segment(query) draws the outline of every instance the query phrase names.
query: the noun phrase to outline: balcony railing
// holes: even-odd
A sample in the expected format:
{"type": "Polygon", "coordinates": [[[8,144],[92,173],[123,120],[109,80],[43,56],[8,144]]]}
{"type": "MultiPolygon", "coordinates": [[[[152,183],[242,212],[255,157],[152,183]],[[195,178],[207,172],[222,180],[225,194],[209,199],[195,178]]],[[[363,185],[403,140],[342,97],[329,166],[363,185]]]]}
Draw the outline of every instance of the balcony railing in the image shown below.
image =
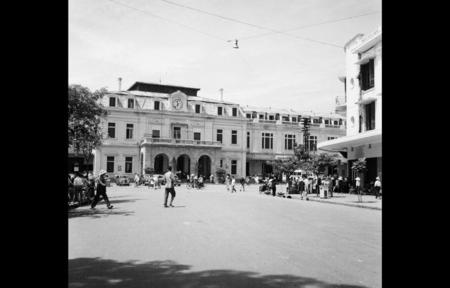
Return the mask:
{"type": "Polygon", "coordinates": [[[297,122],[283,121],[282,120],[282,124],[296,126],[297,126],[300,124],[297,122]]]}
{"type": "Polygon", "coordinates": [[[259,119],[259,123],[269,123],[276,124],[277,120],[267,120],[259,119]]]}
{"type": "Polygon", "coordinates": [[[175,145],[184,146],[198,146],[221,147],[222,145],[220,142],[216,141],[195,140],[191,139],[184,139],[162,138],[158,138],[144,137],[141,143],[143,145],[148,144],[159,145],[157,144],[164,145],[172,145],[177,146],[175,145]]]}

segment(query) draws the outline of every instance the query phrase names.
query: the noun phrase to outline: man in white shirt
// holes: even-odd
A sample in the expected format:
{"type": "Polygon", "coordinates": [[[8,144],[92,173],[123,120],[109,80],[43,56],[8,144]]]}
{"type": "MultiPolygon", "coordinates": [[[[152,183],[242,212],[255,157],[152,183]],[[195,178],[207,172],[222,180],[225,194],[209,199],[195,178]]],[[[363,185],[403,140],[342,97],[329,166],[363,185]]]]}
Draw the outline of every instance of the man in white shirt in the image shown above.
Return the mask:
{"type": "Polygon", "coordinates": [[[362,202],[362,196],[361,192],[362,194],[361,188],[360,179],[361,178],[357,177],[355,179],[356,192],[358,196],[358,202],[362,202]]]}
{"type": "Polygon", "coordinates": [[[164,207],[169,207],[174,207],[172,204],[175,197],[176,192],[175,194],[174,182],[175,178],[172,172],[172,167],[170,166],[169,165],[168,170],[164,175],[164,176],[166,183],[165,192],[165,196],[164,207]],[[171,198],[170,205],[168,206],[167,205],[168,196],[169,192],[171,194],[171,198]]]}
{"type": "Polygon", "coordinates": [[[376,177],[376,180],[374,184],[375,194],[375,195],[376,200],[379,196],[380,197],[381,184],[380,177],[376,177]]]}

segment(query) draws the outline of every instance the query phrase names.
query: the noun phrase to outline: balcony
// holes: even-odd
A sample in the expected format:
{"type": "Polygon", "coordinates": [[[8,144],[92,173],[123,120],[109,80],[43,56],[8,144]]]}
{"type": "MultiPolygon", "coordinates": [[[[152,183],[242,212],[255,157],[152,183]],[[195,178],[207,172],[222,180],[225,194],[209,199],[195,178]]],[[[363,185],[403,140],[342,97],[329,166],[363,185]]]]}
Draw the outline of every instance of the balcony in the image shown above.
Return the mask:
{"type": "Polygon", "coordinates": [[[215,141],[196,140],[190,139],[184,139],[162,138],[158,138],[144,137],[142,141],[141,140],[141,145],[164,146],[170,146],[181,147],[185,146],[194,147],[201,147],[218,148],[222,147],[222,143],[215,141]]]}
{"type": "Polygon", "coordinates": [[[265,123],[276,124],[277,120],[269,120],[259,119],[258,123],[259,122],[260,123],[265,123]]]}
{"type": "Polygon", "coordinates": [[[299,123],[297,122],[286,121],[282,121],[280,122],[284,125],[297,126],[299,126],[299,123]]]}

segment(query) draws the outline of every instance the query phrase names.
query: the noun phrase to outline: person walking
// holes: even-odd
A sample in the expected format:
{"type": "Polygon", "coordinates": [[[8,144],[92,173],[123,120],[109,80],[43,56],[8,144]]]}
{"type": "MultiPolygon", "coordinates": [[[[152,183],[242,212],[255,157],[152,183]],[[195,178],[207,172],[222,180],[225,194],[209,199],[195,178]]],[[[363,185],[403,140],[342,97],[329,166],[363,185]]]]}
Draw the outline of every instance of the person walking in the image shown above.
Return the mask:
{"type": "Polygon", "coordinates": [[[236,177],[232,176],[231,183],[231,193],[235,192],[235,193],[237,192],[235,188],[235,181],[236,183],[235,178],[236,177]]]}
{"type": "Polygon", "coordinates": [[[345,193],[349,193],[349,188],[348,179],[345,177],[342,183],[344,184],[342,184],[343,186],[343,192],[345,193]]]}
{"type": "Polygon", "coordinates": [[[204,187],[204,179],[202,175],[200,175],[198,179],[198,189],[200,189],[204,187]]]}
{"type": "Polygon", "coordinates": [[[139,185],[140,178],[138,174],[139,173],[135,173],[134,182],[135,180],[135,187],[138,187],[139,185]]]}
{"type": "Polygon", "coordinates": [[[83,190],[85,187],[85,180],[81,175],[78,171],[73,181],[74,191],[75,197],[75,202],[78,202],[79,205],[81,205],[83,201],[83,190]]]}
{"type": "Polygon", "coordinates": [[[362,191],[361,186],[360,177],[356,177],[355,180],[356,192],[358,196],[358,202],[362,202],[362,191]]]}
{"type": "Polygon", "coordinates": [[[271,186],[272,192],[272,196],[276,196],[276,183],[277,185],[276,181],[276,178],[274,177],[272,177],[271,186]]]}
{"type": "Polygon", "coordinates": [[[301,199],[305,198],[305,200],[309,200],[308,197],[308,195],[311,183],[310,185],[310,179],[308,177],[304,177],[303,180],[304,186],[303,193],[301,199]]]}
{"type": "Polygon", "coordinates": [[[172,167],[170,166],[169,165],[168,170],[164,175],[165,181],[166,181],[165,194],[164,207],[166,208],[170,206],[170,207],[174,207],[173,205],[173,201],[175,197],[176,193],[175,194],[174,182],[175,178],[172,172],[172,167]],[[169,206],[167,204],[168,197],[169,193],[171,194],[171,198],[169,206]]]}
{"type": "Polygon", "coordinates": [[[87,196],[89,200],[89,204],[91,204],[93,201],[95,197],[95,178],[92,172],[90,172],[88,173],[87,182],[87,196]]]}
{"type": "Polygon", "coordinates": [[[68,178],[68,202],[69,206],[70,206],[72,202],[73,204],[74,192],[73,179],[71,175],[69,173],[68,178]]]}
{"type": "Polygon", "coordinates": [[[110,203],[110,202],[106,193],[106,171],[104,170],[100,170],[99,175],[96,182],[97,182],[97,189],[96,194],[94,200],[91,204],[91,209],[95,209],[95,207],[99,201],[101,196],[105,201],[108,209],[112,209],[113,207],[110,203]]]}
{"type": "Polygon", "coordinates": [[[243,176],[240,180],[241,187],[240,190],[241,191],[245,192],[245,179],[243,176]]]}
{"type": "Polygon", "coordinates": [[[329,191],[329,198],[332,198],[333,196],[333,190],[334,190],[336,185],[336,181],[334,177],[331,177],[330,181],[329,182],[328,193],[329,191]]]}
{"type": "Polygon", "coordinates": [[[226,176],[225,182],[227,191],[230,191],[230,186],[229,188],[230,182],[230,176],[228,173],[226,176]]]}
{"type": "Polygon", "coordinates": [[[376,177],[376,180],[374,184],[375,194],[375,199],[378,199],[380,197],[381,185],[380,177],[376,177]]]}
{"type": "Polygon", "coordinates": [[[305,186],[305,178],[307,177],[303,176],[301,180],[300,178],[298,182],[299,188],[299,195],[300,193],[301,200],[303,200],[305,188],[306,184],[305,186]]]}

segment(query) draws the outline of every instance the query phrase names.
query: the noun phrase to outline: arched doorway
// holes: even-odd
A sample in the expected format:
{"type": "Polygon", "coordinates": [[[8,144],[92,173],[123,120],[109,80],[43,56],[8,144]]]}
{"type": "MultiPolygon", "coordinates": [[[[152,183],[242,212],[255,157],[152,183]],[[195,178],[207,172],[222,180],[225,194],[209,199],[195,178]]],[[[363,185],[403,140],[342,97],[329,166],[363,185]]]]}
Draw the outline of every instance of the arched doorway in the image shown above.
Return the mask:
{"type": "Polygon", "coordinates": [[[204,155],[200,157],[198,161],[198,174],[204,176],[202,177],[206,177],[208,179],[211,173],[211,160],[209,156],[205,155],[204,155]]]}
{"type": "Polygon", "coordinates": [[[190,159],[188,155],[184,154],[182,155],[180,155],[177,160],[176,172],[182,171],[181,172],[181,176],[179,176],[183,179],[186,179],[186,175],[190,175],[190,159]]]}
{"type": "Polygon", "coordinates": [[[165,154],[158,154],[155,158],[154,166],[155,174],[163,174],[168,171],[167,170],[169,165],[169,157],[165,154]]]}

